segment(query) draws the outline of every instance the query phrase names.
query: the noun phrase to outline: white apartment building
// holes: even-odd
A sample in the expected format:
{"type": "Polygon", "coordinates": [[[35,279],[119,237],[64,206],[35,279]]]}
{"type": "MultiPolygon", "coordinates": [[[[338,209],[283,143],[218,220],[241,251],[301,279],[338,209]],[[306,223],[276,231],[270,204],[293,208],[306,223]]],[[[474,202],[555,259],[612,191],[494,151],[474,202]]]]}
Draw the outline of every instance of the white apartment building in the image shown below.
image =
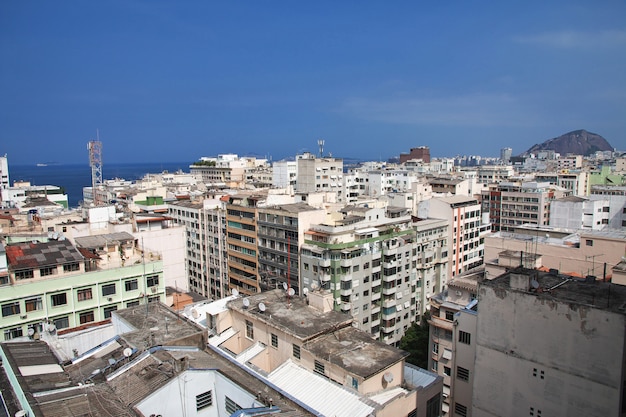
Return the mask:
{"type": "Polygon", "coordinates": [[[275,188],[289,188],[294,189],[296,184],[297,176],[297,161],[281,160],[282,161],[277,161],[272,164],[272,186],[275,188]]]}
{"type": "MultiPolygon", "coordinates": [[[[0,190],[6,189],[10,187],[10,183],[8,163],[8,158],[6,154],[4,156],[0,156],[0,190]]],[[[0,195],[0,200],[2,200],[3,195],[0,195]]]]}
{"type": "Polygon", "coordinates": [[[310,153],[306,153],[297,156],[297,170],[296,193],[316,193],[323,192],[328,193],[334,196],[335,201],[340,203],[345,202],[345,195],[343,187],[343,160],[329,157],[318,158],[310,153]]]}
{"type": "Polygon", "coordinates": [[[301,278],[303,287],[310,291],[321,287],[333,293],[333,308],[354,316],[355,326],[388,344],[397,344],[410,324],[419,319],[428,306],[427,301],[430,296],[442,289],[447,277],[447,223],[437,220],[425,220],[414,225],[407,209],[389,207],[385,208],[347,207],[342,211],[344,218],[335,220],[333,224],[319,224],[311,227],[301,251],[301,278]]]}
{"type": "Polygon", "coordinates": [[[601,230],[609,227],[609,210],[610,208],[608,199],[592,199],[576,196],[569,196],[550,201],[550,210],[549,225],[553,227],[577,230],[579,229],[590,230],[601,230]]]}
{"type": "Polygon", "coordinates": [[[196,201],[181,201],[168,204],[168,214],[177,224],[185,227],[186,245],[185,259],[186,263],[186,271],[189,289],[194,292],[210,299],[218,299],[228,295],[228,283],[226,237],[226,218],[225,202],[218,197],[196,201]]]}
{"type": "Polygon", "coordinates": [[[448,277],[452,277],[477,267],[483,264],[484,252],[483,236],[488,232],[490,225],[486,216],[481,216],[481,204],[474,198],[463,196],[450,196],[452,197],[434,198],[420,203],[418,211],[418,218],[440,218],[445,220],[449,223],[448,237],[450,256],[448,277]]]}

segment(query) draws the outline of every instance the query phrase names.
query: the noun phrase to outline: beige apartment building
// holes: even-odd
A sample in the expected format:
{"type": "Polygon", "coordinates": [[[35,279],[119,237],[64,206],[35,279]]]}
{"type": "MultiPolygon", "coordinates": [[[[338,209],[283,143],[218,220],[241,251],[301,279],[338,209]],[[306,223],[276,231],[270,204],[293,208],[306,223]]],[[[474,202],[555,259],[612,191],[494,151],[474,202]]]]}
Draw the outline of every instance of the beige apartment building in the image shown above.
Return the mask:
{"type": "Polygon", "coordinates": [[[477,301],[478,283],[484,278],[482,273],[460,275],[448,282],[448,288],[430,299],[429,342],[429,364],[428,369],[443,377],[443,396],[442,409],[443,415],[463,415],[467,417],[471,416],[472,392],[472,383],[474,372],[475,345],[478,299],[477,301]]]}
{"type": "Polygon", "coordinates": [[[523,253],[525,258],[530,255],[541,257],[539,262],[533,265],[583,277],[593,275],[599,280],[609,280],[612,269],[621,262],[626,250],[626,232],[617,230],[597,231],[574,231],[543,226],[526,225],[515,229],[514,233],[506,232],[498,232],[487,234],[485,238],[485,263],[489,279],[497,276],[512,268],[519,266],[521,262],[519,256],[515,256],[507,260],[499,255],[504,252],[515,252],[519,254],[523,253]]]}
{"type": "Polygon", "coordinates": [[[220,313],[210,314],[208,320],[213,326],[209,333],[216,334],[208,343],[232,354],[235,361],[244,364],[266,376],[268,381],[288,394],[295,396],[324,415],[353,416],[434,417],[440,414],[441,378],[424,370],[405,364],[406,352],[372,339],[368,334],[352,327],[352,317],[332,309],[332,294],[322,290],[308,292],[307,298],[292,296],[280,289],[242,298],[233,298],[220,313]]]}

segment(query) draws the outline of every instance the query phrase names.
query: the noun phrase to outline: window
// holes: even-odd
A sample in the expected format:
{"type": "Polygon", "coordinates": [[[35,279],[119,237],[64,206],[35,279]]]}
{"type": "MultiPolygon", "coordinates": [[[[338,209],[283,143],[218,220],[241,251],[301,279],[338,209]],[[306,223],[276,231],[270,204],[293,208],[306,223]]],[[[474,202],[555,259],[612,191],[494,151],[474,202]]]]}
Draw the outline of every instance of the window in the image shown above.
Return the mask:
{"type": "Polygon", "coordinates": [[[90,288],[84,288],[86,289],[81,289],[77,290],[77,300],[80,301],[90,300],[93,298],[92,293],[92,289],[90,288]]]}
{"type": "Polygon", "coordinates": [[[319,374],[324,375],[325,375],[325,368],[324,364],[316,360],[314,362],[314,371],[319,374]]]}
{"type": "Polygon", "coordinates": [[[32,269],[28,269],[26,270],[20,270],[15,272],[15,277],[17,280],[28,279],[35,277],[32,269]]]}
{"type": "Polygon", "coordinates": [[[125,281],[125,291],[129,292],[130,291],[137,290],[138,288],[138,283],[137,279],[133,279],[125,281]]]}
{"type": "Polygon", "coordinates": [[[158,286],[159,284],[159,279],[158,275],[147,276],[147,286],[149,287],[158,286]]]}
{"type": "Polygon", "coordinates": [[[102,286],[102,296],[106,296],[113,295],[116,293],[115,283],[110,283],[112,284],[106,284],[102,286]]]}
{"type": "Polygon", "coordinates": [[[585,242],[586,246],[593,246],[593,240],[589,239],[586,239],[585,242]]]}
{"type": "Polygon", "coordinates": [[[467,407],[461,404],[457,403],[455,403],[455,408],[454,410],[456,415],[463,417],[466,417],[467,415],[467,407]]]}
{"type": "Polygon", "coordinates": [[[242,409],[242,407],[240,406],[227,396],[225,396],[225,404],[226,412],[229,416],[230,415],[234,413],[238,410],[242,409]]]}
{"type": "Polygon", "coordinates": [[[271,333],[271,346],[275,348],[278,348],[278,338],[276,334],[271,333]]]}
{"type": "Polygon", "coordinates": [[[56,274],[57,271],[57,267],[55,266],[51,267],[48,267],[40,268],[40,276],[47,276],[56,274]]]}
{"type": "Polygon", "coordinates": [[[41,310],[43,308],[42,303],[42,298],[40,297],[36,297],[28,299],[25,300],[25,304],[26,312],[41,310]]]}
{"type": "Polygon", "coordinates": [[[94,312],[92,311],[86,311],[88,312],[83,312],[79,314],[79,320],[80,324],[83,324],[96,321],[95,320],[94,317],[94,312]]]}
{"type": "Polygon", "coordinates": [[[139,301],[137,300],[133,301],[131,301],[126,303],[126,307],[129,308],[139,305],[139,301]]]}
{"type": "Polygon", "coordinates": [[[79,263],[71,263],[67,264],[64,264],[63,267],[63,271],[66,272],[80,271],[80,267],[79,263]]]}
{"type": "Polygon", "coordinates": [[[69,328],[69,319],[68,315],[63,317],[59,317],[52,320],[53,323],[56,328],[56,329],[60,329],[69,328]]]}
{"type": "Polygon", "coordinates": [[[20,314],[20,306],[19,302],[11,302],[2,305],[2,316],[5,317],[20,314]]]}
{"type": "Polygon", "coordinates": [[[438,368],[438,363],[437,361],[433,361],[432,367],[432,371],[437,372],[438,368]]]}
{"type": "Polygon", "coordinates": [[[301,359],[300,345],[293,344],[293,356],[298,359],[301,359]]]}
{"type": "Polygon", "coordinates": [[[440,395],[436,394],[427,401],[426,416],[427,417],[439,417],[440,415],[441,408],[440,401],[440,395]]]}
{"type": "Polygon", "coordinates": [[[247,320],[245,321],[246,329],[246,337],[249,339],[254,339],[254,336],[253,323],[247,320]]]}
{"type": "Polygon", "coordinates": [[[434,354],[438,354],[439,350],[439,344],[437,343],[433,343],[433,347],[432,352],[434,354]]]}
{"type": "Polygon", "coordinates": [[[469,379],[469,370],[465,368],[458,366],[457,367],[457,373],[456,378],[463,381],[468,381],[469,379]]]}
{"type": "Polygon", "coordinates": [[[444,375],[449,376],[451,376],[451,368],[447,366],[444,366],[444,375]]]}
{"type": "Polygon", "coordinates": [[[471,334],[467,332],[461,331],[459,331],[459,334],[458,341],[462,343],[467,344],[469,345],[471,342],[471,334]]]}
{"type": "Polygon", "coordinates": [[[104,315],[104,319],[108,319],[111,318],[111,314],[112,312],[117,310],[117,306],[108,306],[110,307],[106,307],[103,309],[104,315]]]}
{"type": "Polygon", "coordinates": [[[4,340],[9,340],[14,338],[21,337],[23,336],[23,332],[22,327],[17,327],[13,328],[4,330],[4,340]]]}
{"type": "Polygon", "coordinates": [[[203,393],[196,396],[196,410],[198,411],[202,409],[206,408],[212,405],[212,391],[210,390],[208,391],[203,393]]]}
{"type": "Polygon", "coordinates": [[[67,304],[67,294],[65,293],[58,293],[60,294],[55,294],[51,295],[51,302],[52,306],[56,306],[65,305],[67,304]]]}
{"type": "Polygon", "coordinates": [[[451,321],[453,321],[454,317],[454,312],[450,311],[446,311],[445,314],[445,316],[446,320],[451,321]]]}

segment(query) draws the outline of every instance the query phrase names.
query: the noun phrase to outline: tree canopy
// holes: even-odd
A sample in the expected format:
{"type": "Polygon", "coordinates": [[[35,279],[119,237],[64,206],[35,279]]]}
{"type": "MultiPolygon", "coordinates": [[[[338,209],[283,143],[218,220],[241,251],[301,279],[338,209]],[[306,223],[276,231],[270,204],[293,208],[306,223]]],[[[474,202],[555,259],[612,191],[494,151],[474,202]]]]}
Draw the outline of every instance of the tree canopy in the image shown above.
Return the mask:
{"type": "Polygon", "coordinates": [[[429,327],[428,320],[431,314],[427,312],[422,316],[420,325],[416,322],[409,327],[400,341],[399,348],[406,351],[410,354],[406,359],[407,362],[424,369],[428,369],[429,341],[429,327]]]}

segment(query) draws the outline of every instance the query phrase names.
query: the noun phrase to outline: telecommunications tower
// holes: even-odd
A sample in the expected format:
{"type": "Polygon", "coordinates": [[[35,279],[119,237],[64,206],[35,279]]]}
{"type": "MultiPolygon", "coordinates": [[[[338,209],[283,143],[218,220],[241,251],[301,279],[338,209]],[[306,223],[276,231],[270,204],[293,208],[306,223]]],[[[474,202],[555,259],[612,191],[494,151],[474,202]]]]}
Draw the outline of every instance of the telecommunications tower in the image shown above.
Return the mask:
{"type": "Polygon", "coordinates": [[[89,161],[91,169],[92,183],[92,201],[95,206],[100,205],[100,197],[98,191],[102,184],[102,144],[99,140],[99,134],[97,131],[97,140],[88,142],[89,157],[89,161]]]}

